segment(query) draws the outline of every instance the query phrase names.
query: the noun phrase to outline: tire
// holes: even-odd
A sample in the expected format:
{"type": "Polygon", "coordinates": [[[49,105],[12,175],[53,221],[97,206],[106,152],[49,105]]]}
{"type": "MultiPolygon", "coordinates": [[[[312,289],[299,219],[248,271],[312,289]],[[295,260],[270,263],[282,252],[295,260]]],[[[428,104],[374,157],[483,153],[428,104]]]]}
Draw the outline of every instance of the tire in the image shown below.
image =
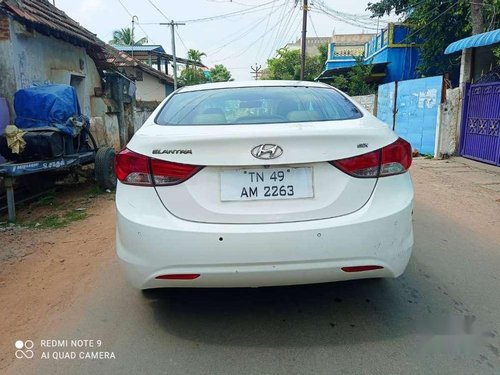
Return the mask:
{"type": "Polygon", "coordinates": [[[113,148],[107,147],[102,147],[97,150],[95,158],[95,178],[97,183],[100,188],[105,189],[109,189],[111,190],[116,188],[116,177],[114,168],[115,152],[113,148]]]}

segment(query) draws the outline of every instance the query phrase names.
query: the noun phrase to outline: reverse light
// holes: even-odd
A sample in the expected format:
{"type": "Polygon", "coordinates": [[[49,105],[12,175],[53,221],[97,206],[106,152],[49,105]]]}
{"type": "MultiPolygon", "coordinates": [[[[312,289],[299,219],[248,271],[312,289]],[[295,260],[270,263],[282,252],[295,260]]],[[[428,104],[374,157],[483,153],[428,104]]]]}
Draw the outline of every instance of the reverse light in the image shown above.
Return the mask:
{"type": "Polygon", "coordinates": [[[124,184],[144,186],[160,186],[175,185],[185,181],[199,171],[202,167],[154,159],[134,152],[127,149],[124,149],[117,154],[115,160],[115,168],[117,179],[124,184]]]}
{"type": "Polygon", "coordinates": [[[412,162],[412,152],[411,145],[406,141],[399,137],[394,143],[377,150],[364,154],[349,158],[333,161],[330,163],[349,175],[360,178],[372,178],[388,176],[404,173],[408,170],[412,162]]]}

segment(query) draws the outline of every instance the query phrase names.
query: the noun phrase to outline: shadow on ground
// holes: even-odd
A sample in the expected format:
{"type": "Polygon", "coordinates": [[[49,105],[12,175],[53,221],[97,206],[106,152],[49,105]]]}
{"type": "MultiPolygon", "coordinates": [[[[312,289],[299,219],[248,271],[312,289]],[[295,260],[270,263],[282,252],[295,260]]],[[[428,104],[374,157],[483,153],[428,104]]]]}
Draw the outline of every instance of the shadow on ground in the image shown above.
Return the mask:
{"type": "Polygon", "coordinates": [[[163,289],[146,291],[144,295],[154,311],[154,315],[160,326],[170,334],[189,340],[214,344],[240,346],[320,346],[345,345],[349,343],[388,340],[400,336],[414,333],[415,329],[412,320],[416,314],[414,304],[407,301],[400,280],[384,280],[375,279],[302,286],[249,289],[163,289]]]}

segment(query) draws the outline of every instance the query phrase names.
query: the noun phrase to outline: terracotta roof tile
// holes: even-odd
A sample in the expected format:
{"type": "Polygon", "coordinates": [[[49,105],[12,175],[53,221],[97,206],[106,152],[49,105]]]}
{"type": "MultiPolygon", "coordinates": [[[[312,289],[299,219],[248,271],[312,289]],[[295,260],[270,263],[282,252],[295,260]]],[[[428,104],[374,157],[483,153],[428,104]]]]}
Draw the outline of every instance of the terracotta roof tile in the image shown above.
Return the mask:
{"type": "Polygon", "coordinates": [[[40,33],[52,36],[69,42],[76,45],[83,46],[99,68],[103,70],[118,67],[134,66],[162,80],[169,82],[173,82],[172,78],[164,73],[153,68],[148,65],[133,58],[125,52],[121,52],[100,40],[96,35],[82,26],[59,9],[46,0],[0,0],[0,10],[4,10],[13,16],[18,21],[31,26],[40,33]]]}
{"type": "Polygon", "coordinates": [[[50,33],[50,31],[72,38],[84,44],[89,44],[97,46],[104,44],[96,35],[83,27],[59,9],[46,0],[0,0],[0,7],[10,12],[14,17],[31,25],[38,30],[45,28],[45,31],[50,33]]]}

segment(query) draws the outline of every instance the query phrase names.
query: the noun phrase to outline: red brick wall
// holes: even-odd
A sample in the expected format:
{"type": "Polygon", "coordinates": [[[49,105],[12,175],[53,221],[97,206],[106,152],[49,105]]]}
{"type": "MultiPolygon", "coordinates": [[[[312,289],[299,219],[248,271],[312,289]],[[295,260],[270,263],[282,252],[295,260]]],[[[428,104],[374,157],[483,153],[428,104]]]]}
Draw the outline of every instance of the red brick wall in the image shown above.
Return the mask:
{"type": "Polygon", "coordinates": [[[0,13],[0,41],[5,40],[9,40],[10,38],[9,19],[7,15],[0,13]]]}

